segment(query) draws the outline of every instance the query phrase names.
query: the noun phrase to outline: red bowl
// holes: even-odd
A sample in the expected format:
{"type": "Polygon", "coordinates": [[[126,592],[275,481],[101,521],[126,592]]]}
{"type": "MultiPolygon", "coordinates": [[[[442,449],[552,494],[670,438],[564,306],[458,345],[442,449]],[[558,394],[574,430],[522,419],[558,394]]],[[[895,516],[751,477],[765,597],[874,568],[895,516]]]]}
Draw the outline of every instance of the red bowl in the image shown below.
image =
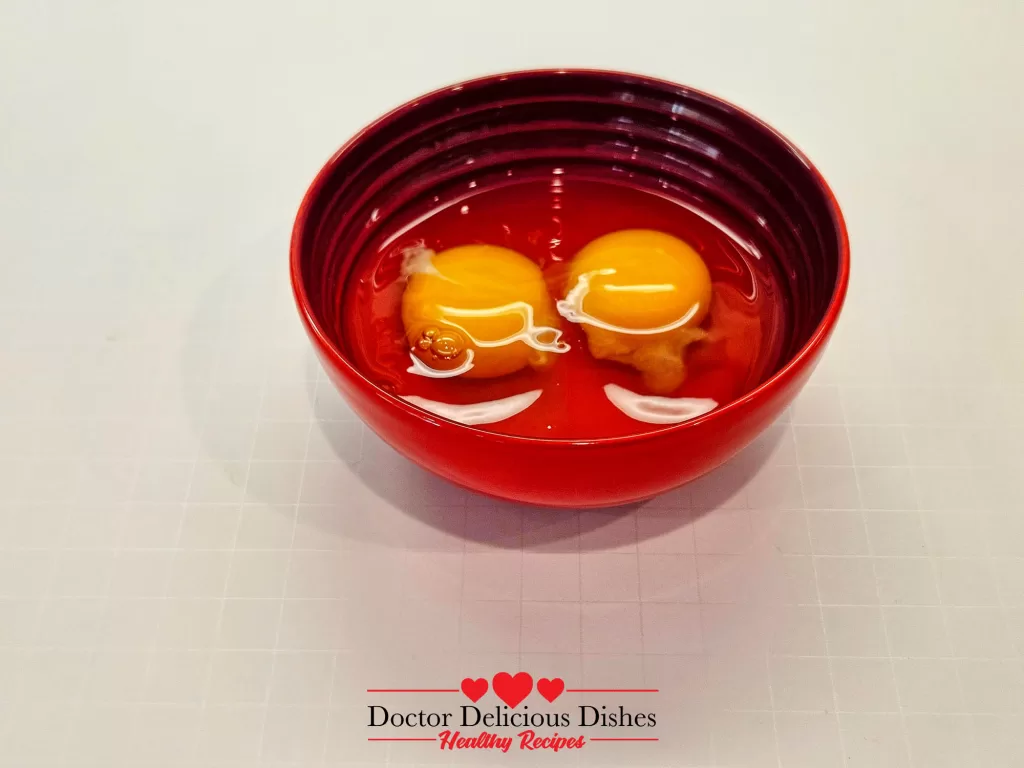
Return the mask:
{"type": "Polygon", "coordinates": [[[300,206],[291,241],[291,275],[296,302],[314,347],[332,382],[371,429],[406,457],[451,482],[499,498],[554,507],[606,507],[646,499],[697,478],[733,456],[782,413],[809,377],[838,319],[849,281],[849,248],[845,225],[835,197],[817,170],[789,141],[746,111],[695,89],[641,76],[612,72],[562,70],[521,72],[487,77],[442,89],[401,106],[357,134],[321,169],[300,206]],[[585,165],[594,172],[617,176],[714,212],[776,261],[789,302],[783,362],[764,382],[745,395],[691,421],[642,434],[595,440],[538,439],[496,433],[452,422],[422,410],[376,386],[353,366],[342,329],[341,294],[355,258],[374,235],[397,229],[430,206],[430,201],[492,170],[556,161],[585,165]]]}

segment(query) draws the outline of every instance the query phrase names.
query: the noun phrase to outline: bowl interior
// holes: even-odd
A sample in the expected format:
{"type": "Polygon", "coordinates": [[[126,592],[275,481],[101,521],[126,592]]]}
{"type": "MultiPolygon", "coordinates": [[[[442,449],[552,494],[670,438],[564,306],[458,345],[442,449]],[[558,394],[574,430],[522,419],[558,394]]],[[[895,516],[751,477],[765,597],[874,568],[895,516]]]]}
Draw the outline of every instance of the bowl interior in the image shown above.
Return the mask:
{"type": "Polygon", "coordinates": [[[324,168],[308,194],[297,223],[293,245],[293,276],[309,322],[355,376],[342,319],[345,288],[355,259],[369,247],[375,247],[420,218],[464,195],[467,181],[482,189],[505,183],[512,170],[518,180],[549,173],[553,163],[566,168],[566,175],[609,181],[656,192],[710,216],[756,250],[763,268],[772,271],[787,309],[778,359],[769,376],[785,366],[810,341],[838,296],[847,258],[841,216],[823,179],[797,149],[769,127],[732,105],[692,89],[635,76],[614,73],[560,71],[519,73],[483,79],[444,89],[398,108],[356,136],[324,168]]]}

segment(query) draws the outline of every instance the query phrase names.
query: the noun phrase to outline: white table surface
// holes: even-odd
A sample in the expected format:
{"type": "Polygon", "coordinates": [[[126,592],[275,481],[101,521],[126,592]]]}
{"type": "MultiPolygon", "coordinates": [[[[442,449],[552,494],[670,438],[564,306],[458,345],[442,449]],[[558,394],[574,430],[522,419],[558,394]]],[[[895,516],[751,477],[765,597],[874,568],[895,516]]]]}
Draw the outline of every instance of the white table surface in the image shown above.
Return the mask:
{"type": "Polygon", "coordinates": [[[1022,5],[1018,2],[556,2],[303,3],[147,2],[50,3],[10,0],[0,5],[0,766],[182,767],[485,764],[977,768],[1024,765],[1024,348],[1022,344],[1022,5]],[[696,85],[751,108],[803,146],[832,183],[849,219],[854,267],[848,306],[825,361],[789,415],[742,457],[700,482],[624,516],[500,507],[423,475],[362,428],[320,375],[298,324],[285,274],[288,233],[300,196],[320,165],[351,133],[385,109],[435,86],[494,70],[553,65],[632,69],[696,85]],[[519,671],[564,678],[570,688],[659,688],[659,694],[565,694],[552,709],[597,702],[657,713],[657,729],[658,743],[591,743],[577,753],[442,753],[435,743],[368,743],[367,705],[456,711],[462,694],[368,694],[366,688],[456,688],[462,677],[519,671]]]}

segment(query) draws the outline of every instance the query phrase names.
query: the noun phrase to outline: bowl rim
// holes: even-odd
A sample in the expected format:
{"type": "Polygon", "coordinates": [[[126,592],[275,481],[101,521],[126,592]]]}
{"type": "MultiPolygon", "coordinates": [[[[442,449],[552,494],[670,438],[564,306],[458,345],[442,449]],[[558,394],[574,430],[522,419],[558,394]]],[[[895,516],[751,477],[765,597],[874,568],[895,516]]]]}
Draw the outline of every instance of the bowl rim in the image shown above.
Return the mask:
{"type": "Polygon", "coordinates": [[[776,129],[747,110],[727,100],[696,88],[651,76],[621,71],[586,68],[539,68],[489,74],[440,87],[400,104],[366,125],[345,142],[324,164],[304,194],[296,215],[290,241],[290,275],[295,302],[307,331],[320,351],[366,394],[376,396],[409,416],[445,429],[454,430],[493,442],[541,445],[616,445],[653,440],[699,427],[740,411],[760,400],[768,399],[784,388],[801,372],[828,340],[837,322],[847,294],[850,274],[850,252],[847,226],[836,196],[824,177],[803,151],[776,129]],[[496,82],[566,74],[597,76],[634,84],[649,85],[685,92],[723,106],[759,127],[784,145],[809,171],[824,195],[837,228],[839,255],[836,282],[826,311],[808,339],[782,367],[751,390],[705,414],[681,423],[647,431],[615,436],[585,439],[533,437],[503,433],[463,424],[429,412],[385,391],[356,368],[326,334],[314,315],[302,278],[302,245],[312,206],[341,159],[373,132],[422,104],[452,92],[496,82]]]}

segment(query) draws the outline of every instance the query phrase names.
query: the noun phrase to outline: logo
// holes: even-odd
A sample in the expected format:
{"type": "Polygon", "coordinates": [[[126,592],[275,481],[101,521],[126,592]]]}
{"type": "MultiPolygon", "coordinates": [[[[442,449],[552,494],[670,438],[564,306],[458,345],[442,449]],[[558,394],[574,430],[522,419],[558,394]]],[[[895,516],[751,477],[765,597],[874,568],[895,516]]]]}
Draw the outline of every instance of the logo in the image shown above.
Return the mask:
{"type": "Polygon", "coordinates": [[[370,695],[394,694],[396,699],[402,694],[462,694],[468,702],[454,703],[446,708],[414,709],[395,701],[368,704],[368,725],[375,734],[367,739],[372,742],[410,741],[429,743],[444,751],[469,750],[489,750],[505,753],[515,750],[559,752],[582,749],[592,744],[604,742],[658,742],[653,730],[657,725],[657,713],[647,710],[639,711],[635,706],[581,703],[563,708],[558,705],[565,693],[579,694],[582,701],[589,694],[620,695],[635,698],[637,694],[657,694],[659,689],[567,689],[563,679],[558,677],[536,679],[524,670],[513,674],[502,671],[489,678],[464,677],[457,689],[367,689],[370,695]]]}

